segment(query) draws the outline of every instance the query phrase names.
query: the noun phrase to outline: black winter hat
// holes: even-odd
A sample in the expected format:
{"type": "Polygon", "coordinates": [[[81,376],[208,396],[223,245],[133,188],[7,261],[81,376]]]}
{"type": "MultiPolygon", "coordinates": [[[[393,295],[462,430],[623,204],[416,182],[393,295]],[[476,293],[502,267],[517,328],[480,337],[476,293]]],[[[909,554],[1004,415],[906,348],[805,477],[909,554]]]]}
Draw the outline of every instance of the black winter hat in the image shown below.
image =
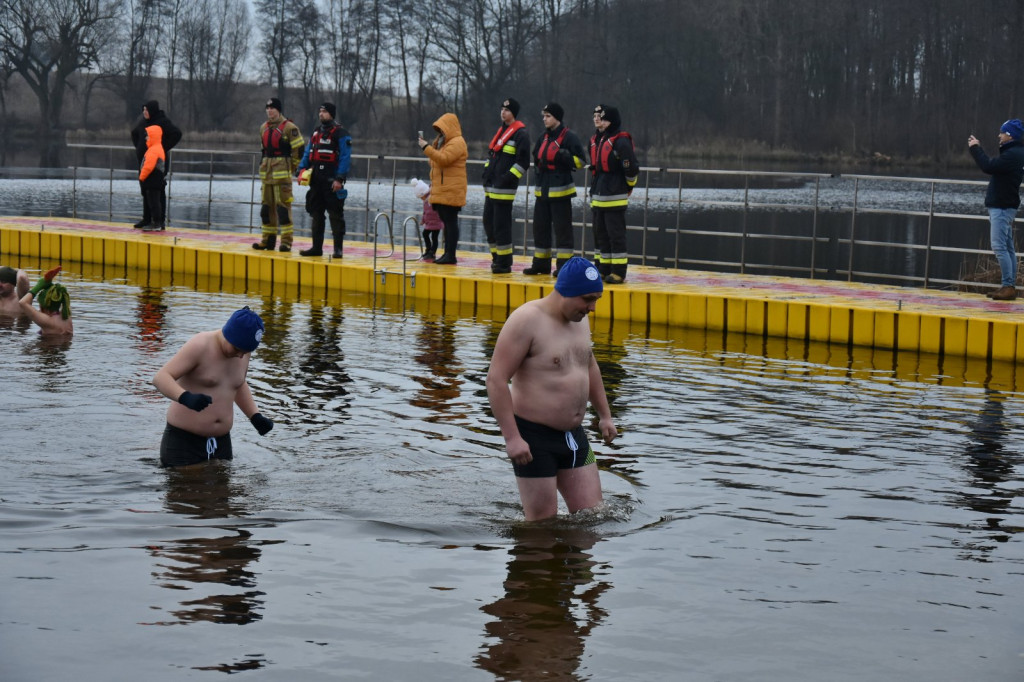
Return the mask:
{"type": "Polygon", "coordinates": [[[617,108],[602,104],[600,104],[595,108],[594,113],[599,115],[601,119],[609,122],[613,128],[618,128],[621,124],[621,117],[617,108]]]}
{"type": "Polygon", "coordinates": [[[151,117],[155,117],[160,111],[160,107],[158,101],[154,99],[154,100],[147,101],[144,105],[144,109],[146,109],[151,117]]]}
{"type": "Polygon", "coordinates": [[[509,99],[504,100],[501,107],[509,109],[515,118],[517,118],[520,110],[520,105],[518,101],[512,98],[507,98],[509,99]]]}
{"type": "Polygon", "coordinates": [[[562,106],[554,102],[550,102],[542,109],[542,113],[545,112],[550,114],[554,118],[560,122],[563,120],[564,110],[562,106]]]}
{"type": "Polygon", "coordinates": [[[283,107],[280,99],[276,98],[269,98],[266,104],[266,107],[270,107],[274,108],[281,113],[283,111],[283,107]]]}
{"type": "Polygon", "coordinates": [[[320,108],[328,112],[333,119],[336,115],[336,107],[333,103],[329,102],[323,102],[320,106],[320,108]]]}

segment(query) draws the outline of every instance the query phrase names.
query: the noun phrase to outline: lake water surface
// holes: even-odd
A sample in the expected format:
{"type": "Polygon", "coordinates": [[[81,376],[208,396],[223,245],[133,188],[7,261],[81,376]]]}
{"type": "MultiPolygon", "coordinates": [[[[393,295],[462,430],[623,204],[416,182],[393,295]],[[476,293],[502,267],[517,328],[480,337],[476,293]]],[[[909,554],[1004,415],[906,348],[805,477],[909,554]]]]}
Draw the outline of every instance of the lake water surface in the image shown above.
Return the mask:
{"type": "MultiPolygon", "coordinates": [[[[23,324],[0,324],[4,444],[0,475],[0,680],[220,679],[218,672],[265,680],[936,680],[1020,680],[1024,671],[1024,576],[1021,433],[1024,417],[1021,377],[1013,366],[976,364],[703,332],[596,325],[594,342],[622,437],[606,447],[589,422],[607,499],[603,510],[539,525],[523,523],[513,476],[487,405],[484,378],[503,313],[418,303],[414,310],[360,296],[316,300],[234,288],[216,294],[133,273],[112,278],[87,267],[61,275],[71,292],[76,334],[71,342],[50,344],[23,324]],[[238,414],[233,462],[170,472],[157,466],[166,402],[148,383],[154,372],[195,332],[219,327],[231,312],[246,303],[262,314],[268,330],[249,370],[254,396],[277,427],[262,438],[238,414]]],[[[21,263],[36,274],[43,263],[21,263]]]]}

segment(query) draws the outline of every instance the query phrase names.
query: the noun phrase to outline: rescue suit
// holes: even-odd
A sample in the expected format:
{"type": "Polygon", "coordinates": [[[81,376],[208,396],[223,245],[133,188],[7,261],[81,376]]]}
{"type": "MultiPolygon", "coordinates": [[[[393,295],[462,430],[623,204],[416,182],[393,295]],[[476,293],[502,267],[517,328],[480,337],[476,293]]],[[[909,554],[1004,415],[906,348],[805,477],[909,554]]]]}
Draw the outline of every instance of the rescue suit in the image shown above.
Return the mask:
{"type": "Polygon", "coordinates": [[[578,195],[572,173],[585,165],[585,152],[579,137],[560,122],[554,129],[545,131],[533,150],[533,159],[537,174],[533,223],[534,256],[531,266],[524,270],[525,274],[551,274],[551,258],[556,257],[555,275],[573,255],[575,250],[572,220],[572,198],[578,195]],[[554,232],[554,252],[552,248],[552,228],[554,232]]]}
{"type": "Polygon", "coordinates": [[[281,238],[280,251],[289,252],[293,241],[294,229],[292,217],[292,180],[302,156],[305,142],[297,126],[291,121],[278,114],[276,118],[265,121],[260,130],[262,157],[259,172],[262,187],[261,206],[261,241],[252,245],[257,250],[274,250],[279,231],[281,238]]]}
{"type": "Polygon", "coordinates": [[[492,256],[492,272],[510,273],[513,260],[512,217],[513,204],[519,183],[530,164],[530,146],[529,135],[522,121],[515,120],[510,124],[500,126],[489,145],[489,154],[482,176],[485,195],[483,214],[483,225],[492,256]]]}
{"type": "Polygon", "coordinates": [[[620,130],[620,122],[617,110],[611,107],[603,107],[605,120],[609,120],[611,124],[604,132],[597,131],[590,141],[590,157],[593,176],[590,189],[591,207],[593,211],[594,233],[596,248],[595,261],[605,282],[613,285],[625,281],[628,263],[625,214],[629,197],[638,180],[639,170],[631,136],[626,132],[620,130]]]}

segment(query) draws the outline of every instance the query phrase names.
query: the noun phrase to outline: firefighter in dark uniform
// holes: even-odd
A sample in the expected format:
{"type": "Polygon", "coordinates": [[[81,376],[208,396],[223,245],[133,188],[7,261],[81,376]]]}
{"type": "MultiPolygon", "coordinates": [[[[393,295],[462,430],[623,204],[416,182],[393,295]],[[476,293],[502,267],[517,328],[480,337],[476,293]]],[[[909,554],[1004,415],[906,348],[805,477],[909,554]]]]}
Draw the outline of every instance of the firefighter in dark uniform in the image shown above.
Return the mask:
{"type": "Polygon", "coordinates": [[[502,123],[489,145],[489,153],[482,177],[485,194],[483,222],[492,257],[491,272],[497,274],[510,273],[513,262],[512,221],[512,208],[519,182],[529,167],[530,147],[529,136],[524,124],[516,119],[520,108],[516,100],[509,98],[502,103],[501,114],[502,123]]]}
{"type": "Polygon", "coordinates": [[[557,275],[561,267],[573,256],[575,251],[572,220],[572,200],[577,194],[572,173],[585,165],[585,151],[579,138],[562,123],[564,108],[553,101],[542,109],[542,118],[545,131],[534,148],[532,156],[537,172],[533,226],[534,254],[532,264],[522,271],[528,275],[557,275]],[[554,255],[556,259],[555,271],[551,273],[552,245],[552,228],[554,232],[554,255]]]}
{"type": "Polygon", "coordinates": [[[638,179],[639,171],[631,135],[621,130],[621,116],[615,107],[599,105],[594,110],[595,135],[590,140],[590,157],[593,176],[590,191],[596,249],[595,259],[604,282],[610,284],[619,284],[625,281],[628,264],[625,215],[629,197],[638,179]]]}
{"type": "Polygon", "coordinates": [[[299,166],[300,185],[308,177],[309,190],[306,195],[306,209],[311,217],[312,247],[299,252],[301,256],[321,256],[325,233],[325,211],[330,222],[333,238],[333,258],[341,258],[343,254],[343,244],[346,228],[343,211],[347,191],[344,187],[350,166],[352,140],[347,130],[335,121],[336,107],[332,102],[324,102],[319,109],[320,125],[316,128],[311,137],[299,166]]]}
{"type": "Polygon", "coordinates": [[[301,158],[305,142],[297,126],[282,115],[282,104],[278,98],[270,98],[266,105],[267,119],[262,125],[260,131],[262,158],[259,169],[261,184],[261,240],[252,246],[258,250],[274,250],[279,229],[281,237],[280,251],[287,252],[291,250],[294,228],[292,217],[292,180],[301,158]]]}

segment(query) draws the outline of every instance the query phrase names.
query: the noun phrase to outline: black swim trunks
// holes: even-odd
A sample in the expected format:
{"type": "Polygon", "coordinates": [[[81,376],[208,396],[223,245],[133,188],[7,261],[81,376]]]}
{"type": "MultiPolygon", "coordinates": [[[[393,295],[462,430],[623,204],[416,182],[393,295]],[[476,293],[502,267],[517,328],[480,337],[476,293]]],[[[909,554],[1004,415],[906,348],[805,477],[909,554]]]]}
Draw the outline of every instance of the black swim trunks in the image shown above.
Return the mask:
{"type": "Polygon", "coordinates": [[[584,429],[581,425],[570,431],[562,431],[515,416],[515,420],[521,436],[529,444],[533,460],[524,466],[513,464],[516,477],[539,478],[556,476],[558,470],[582,467],[596,462],[595,454],[590,446],[584,429]]]}
{"type": "Polygon", "coordinates": [[[233,457],[230,433],[217,437],[209,437],[201,436],[167,424],[164,431],[160,449],[161,467],[174,467],[194,464],[214,459],[222,459],[231,460],[233,457]]]}

